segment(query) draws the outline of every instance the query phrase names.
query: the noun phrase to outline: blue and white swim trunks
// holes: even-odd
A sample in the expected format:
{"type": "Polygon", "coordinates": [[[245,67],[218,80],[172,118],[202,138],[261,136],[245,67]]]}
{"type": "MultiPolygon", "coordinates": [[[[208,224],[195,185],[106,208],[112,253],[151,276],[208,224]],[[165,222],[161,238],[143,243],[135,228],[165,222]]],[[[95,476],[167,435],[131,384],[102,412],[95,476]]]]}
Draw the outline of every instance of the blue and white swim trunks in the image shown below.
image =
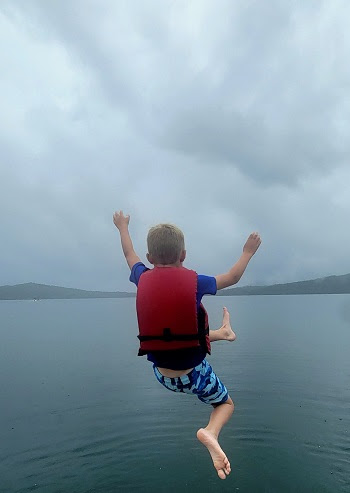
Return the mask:
{"type": "Polygon", "coordinates": [[[153,365],[154,372],[157,379],[163,386],[172,391],[197,395],[198,399],[207,404],[223,404],[229,397],[227,389],[217,376],[209,363],[205,359],[190,372],[180,377],[171,378],[163,376],[155,365],[153,365]]]}

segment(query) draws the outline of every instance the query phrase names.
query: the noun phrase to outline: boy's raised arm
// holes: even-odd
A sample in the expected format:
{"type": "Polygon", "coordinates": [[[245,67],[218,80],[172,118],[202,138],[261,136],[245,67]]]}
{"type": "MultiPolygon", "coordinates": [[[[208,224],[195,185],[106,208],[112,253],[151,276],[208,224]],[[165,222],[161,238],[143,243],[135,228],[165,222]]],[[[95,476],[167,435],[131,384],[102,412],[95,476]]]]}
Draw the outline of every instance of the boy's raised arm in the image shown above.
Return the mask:
{"type": "Polygon", "coordinates": [[[131,269],[136,263],[141,261],[135,252],[133,246],[128,227],[130,219],[129,215],[124,216],[123,211],[119,211],[114,213],[113,217],[113,221],[115,225],[118,229],[120,234],[122,249],[129,267],[131,269]]]}
{"type": "Polygon", "coordinates": [[[255,232],[250,235],[247,240],[243,248],[243,252],[240,258],[234,266],[226,273],[215,276],[217,284],[217,290],[222,289],[231,286],[235,284],[239,281],[243,274],[250,260],[255,253],[259,247],[261,243],[260,235],[255,232]]]}

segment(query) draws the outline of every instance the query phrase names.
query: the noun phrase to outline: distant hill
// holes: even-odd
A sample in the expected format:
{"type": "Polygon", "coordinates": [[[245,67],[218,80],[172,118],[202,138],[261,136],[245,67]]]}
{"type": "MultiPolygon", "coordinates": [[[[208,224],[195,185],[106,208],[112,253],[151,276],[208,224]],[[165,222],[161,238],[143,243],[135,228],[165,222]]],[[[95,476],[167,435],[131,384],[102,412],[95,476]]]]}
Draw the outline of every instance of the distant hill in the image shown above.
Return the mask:
{"type": "MultiPolygon", "coordinates": [[[[350,274],[344,275],[332,276],[311,280],[265,286],[248,286],[226,289],[218,292],[219,296],[267,295],[284,295],[317,294],[343,294],[350,293],[350,274]]],[[[0,300],[52,299],[75,299],[98,298],[124,298],[135,297],[135,293],[129,292],[114,292],[92,291],[31,283],[12,285],[0,286],[0,300]]]]}
{"type": "Polygon", "coordinates": [[[41,284],[31,283],[23,284],[0,286],[0,300],[15,300],[38,299],[73,299],[96,298],[121,298],[134,297],[136,293],[122,292],[112,292],[92,291],[41,284]]]}
{"type": "Polygon", "coordinates": [[[265,286],[249,286],[226,289],[218,292],[218,295],[224,296],[255,295],[284,295],[317,294],[343,294],[350,293],[350,274],[345,275],[331,276],[311,280],[265,286]]]}

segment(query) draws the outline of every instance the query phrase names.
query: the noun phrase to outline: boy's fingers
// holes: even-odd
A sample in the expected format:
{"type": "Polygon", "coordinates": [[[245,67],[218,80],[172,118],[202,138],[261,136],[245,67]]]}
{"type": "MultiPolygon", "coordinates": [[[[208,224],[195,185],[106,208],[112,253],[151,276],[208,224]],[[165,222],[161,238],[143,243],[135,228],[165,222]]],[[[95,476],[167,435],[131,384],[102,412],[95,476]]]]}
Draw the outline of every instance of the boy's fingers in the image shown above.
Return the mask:
{"type": "Polygon", "coordinates": [[[129,219],[130,217],[130,215],[125,215],[125,217],[122,210],[118,211],[120,212],[116,211],[115,211],[113,215],[113,219],[118,220],[120,218],[129,219]]]}

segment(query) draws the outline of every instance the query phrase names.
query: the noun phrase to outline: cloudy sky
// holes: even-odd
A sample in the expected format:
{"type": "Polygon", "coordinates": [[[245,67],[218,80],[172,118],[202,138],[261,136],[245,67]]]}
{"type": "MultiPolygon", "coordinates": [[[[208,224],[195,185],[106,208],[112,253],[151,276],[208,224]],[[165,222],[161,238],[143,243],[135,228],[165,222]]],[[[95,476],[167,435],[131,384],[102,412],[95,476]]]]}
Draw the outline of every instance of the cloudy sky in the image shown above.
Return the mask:
{"type": "Polygon", "coordinates": [[[0,285],[33,282],[102,290],[132,290],[112,217],[114,210],[122,209],[131,215],[130,228],[136,252],[145,259],[147,229],[158,222],[173,222],[184,230],[188,255],[186,265],[210,276],[224,272],[239,258],[244,241],[251,231],[260,231],[263,242],[240,284],[287,282],[350,272],[349,242],[350,185],[350,32],[348,28],[350,5],[347,0],[312,1],[250,0],[2,0],[0,4],[0,109],[0,178],[1,236],[0,285]]]}

